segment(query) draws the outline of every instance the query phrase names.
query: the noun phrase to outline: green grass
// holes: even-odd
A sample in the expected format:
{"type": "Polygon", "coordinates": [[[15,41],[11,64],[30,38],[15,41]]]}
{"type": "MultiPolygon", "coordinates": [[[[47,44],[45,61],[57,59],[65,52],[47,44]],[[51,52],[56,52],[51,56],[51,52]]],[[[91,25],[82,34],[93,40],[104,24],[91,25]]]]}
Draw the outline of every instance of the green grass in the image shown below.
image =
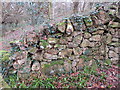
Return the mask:
{"type": "Polygon", "coordinates": [[[2,50],[0,52],[0,61],[5,61],[9,60],[10,54],[8,51],[2,50]]]}

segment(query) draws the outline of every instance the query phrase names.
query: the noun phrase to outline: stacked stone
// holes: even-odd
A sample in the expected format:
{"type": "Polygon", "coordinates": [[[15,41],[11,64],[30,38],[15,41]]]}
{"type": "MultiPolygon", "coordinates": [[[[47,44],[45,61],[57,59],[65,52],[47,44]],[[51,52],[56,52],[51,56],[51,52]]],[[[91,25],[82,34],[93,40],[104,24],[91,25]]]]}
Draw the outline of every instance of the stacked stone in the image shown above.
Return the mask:
{"type": "MultiPolygon", "coordinates": [[[[45,26],[41,36],[41,33],[36,33],[34,32],[30,33],[25,37],[23,42],[18,44],[17,42],[17,44],[20,48],[21,52],[14,52],[13,56],[10,58],[16,60],[13,64],[14,69],[14,73],[16,70],[18,74],[25,73],[23,74],[29,73],[38,73],[38,75],[43,74],[48,75],[59,74],[67,72],[75,72],[82,69],[84,65],[93,65],[92,61],[95,60],[103,60],[110,59],[115,64],[119,59],[119,51],[118,53],[119,45],[119,34],[118,36],[119,31],[120,23],[116,21],[116,19],[115,18],[111,18],[107,12],[103,9],[104,8],[100,9],[99,10],[100,6],[96,11],[87,16],[80,16],[68,18],[63,19],[61,22],[54,26],[55,25],[49,25],[45,26]],[[84,61],[88,60],[87,61],[87,62],[84,61]]],[[[116,17],[120,19],[116,12],[116,17]]]]}

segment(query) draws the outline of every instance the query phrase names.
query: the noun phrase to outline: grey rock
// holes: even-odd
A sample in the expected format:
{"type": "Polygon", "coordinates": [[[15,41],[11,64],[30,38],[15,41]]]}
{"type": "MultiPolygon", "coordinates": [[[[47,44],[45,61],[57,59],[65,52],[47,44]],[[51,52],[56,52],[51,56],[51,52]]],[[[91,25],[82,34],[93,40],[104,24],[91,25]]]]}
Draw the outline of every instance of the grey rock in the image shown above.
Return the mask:
{"type": "Polygon", "coordinates": [[[71,36],[75,37],[79,35],[82,35],[82,32],[78,31],[74,31],[71,36]]]}
{"type": "Polygon", "coordinates": [[[71,42],[69,42],[67,47],[69,48],[73,48],[78,47],[78,44],[71,42]]]}
{"type": "Polygon", "coordinates": [[[81,45],[79,46],[84,47],[90,46],[90,41],[86,39],[84,39],[81,44],[81,45]]]}
{"type": "Polygon", "coordinates": [[[104,30],[99,30],[92,33],[93,34],[103,34],[104,32],[104,30]]]}
{"type": "Polygon", "coordinates": [[[66,61],[64,63],[64,68],[66,72],[69,72],[72,68],[71,64],[66,61]]]}
{"type": "Polygon", "coordinates": [[[93,36],[88,40],[93,41],[100,41],[101,40],[101,36],[99,35],[95,35],[93,36]]]}
{"type": "Polygon", "coordinates": [[[76,47],[78,48],[73,48],[74,55],[81,55],[83,51],[82,52],[82,48],[76,47]]]}
{"type": "Polygon", "coordinates": [[[63,50],[59,52],[59,56],[63,57],[70,56],[71,56],[73,50],[71,49],[66,49],[64,50],[63,50]]]}
{"type": "Polygon", "coordinates": [[[56,44],[58,40],[55,38],[48,38],[48,43],[52,44],[56,44]]]}
{"type": "Polygon", "coordinates": [[[91,34],[89,33],[84,33],[84,38],[88,39],[89,38],[91,37],[91,34]]]}
{"type": "Polygon", "coordinates": [[[47,59],[57,59],[57,55],[47,54],[49,53],[44,53],[44,58],[47,59]]]}
{"type": "Polygon", "coordinates": [[[77,62],[75,61],[72,62],[72,67],[75,67],[77,64],[77,62]]]}
{"type": "Polygon", "coordinates": [[[107,36],[107,41],[106,39],[107,44],[108,44],[112,42],[112,35],[108,33],[107,36]]]}
{"type": "Polygon", "coordinates": [[[40,69],[40,63],[37,61],[35,61],[32,66],[32,70],[35,71],[41,70],[40,69]]]}
{"type": "Polygon", "coordinates": [[[118,54],[113,51],[109,51],[109,57],[114,58],[118,58],[118,54]]]}
{"type": "Polygon", "coordinates": [[[82,40],[82,35],[79,35],[73,38],[73,43],[78,44],[80,44],[82,40]]]}

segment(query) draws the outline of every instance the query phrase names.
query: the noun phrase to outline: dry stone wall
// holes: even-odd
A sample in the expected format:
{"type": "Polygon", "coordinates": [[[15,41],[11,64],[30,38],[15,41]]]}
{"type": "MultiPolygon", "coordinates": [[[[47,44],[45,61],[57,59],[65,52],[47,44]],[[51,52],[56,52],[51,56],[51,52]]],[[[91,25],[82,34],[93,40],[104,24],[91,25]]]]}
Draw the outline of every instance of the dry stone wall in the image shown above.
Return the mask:
{"type": "Polygon", "coordinates": [[[95,64],[94,61],[97,60],[105,61],[105,60],[109,59],[111,60],[113,64],[117,64],[119,59],[119,52],[118,50],[120,45],[119,41],[120,35],[119,37],[120,23],[120,18],[118,14],[118,5],[114,4],[107,10],[104,10],[104,6],[100,6],[95,10],[96,11],[91,13],[87,16],[72,16],[69,18],[64,18],[61,22],[56,25],[54,25],[46,24],[42,32],[35,32],[37,31],[27,33],[24,37],[24,39],[16,43],[10,43],[13,50],[13,55],[11,56],[11,60],[13,60],[13,68],[15,69],[8,73],[11,73],[16,72],[20,78],[21,77],[28,78],[29,75],[34,75],[38,74],[39,75],[44,74],[50,76],[48,75],[60,74],[68,72],[75,72],[82,69],[85,65],[92,66],[90,65],[95,64]]]}

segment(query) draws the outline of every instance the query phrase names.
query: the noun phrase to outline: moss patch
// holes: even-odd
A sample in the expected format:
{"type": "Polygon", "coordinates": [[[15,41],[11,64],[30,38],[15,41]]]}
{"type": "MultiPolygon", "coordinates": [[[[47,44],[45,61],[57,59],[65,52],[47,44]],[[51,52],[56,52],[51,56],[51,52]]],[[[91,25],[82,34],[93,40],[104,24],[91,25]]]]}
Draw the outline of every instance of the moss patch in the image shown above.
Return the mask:
{"type": "Polygon", "coordinates": [[[48,68],[55,65],[63,65],[64,63],[64,61],[63,60],[60,60],[56,61],[52,61],[52,62],[48,64],[44,64],[44,68],[48,68]]]}
{"type": "Polygon", "coordinates": [[[3,61],[9,60],[10,54],[8,51],[1,50],[0,53],[0,60],[3,61]]]}

